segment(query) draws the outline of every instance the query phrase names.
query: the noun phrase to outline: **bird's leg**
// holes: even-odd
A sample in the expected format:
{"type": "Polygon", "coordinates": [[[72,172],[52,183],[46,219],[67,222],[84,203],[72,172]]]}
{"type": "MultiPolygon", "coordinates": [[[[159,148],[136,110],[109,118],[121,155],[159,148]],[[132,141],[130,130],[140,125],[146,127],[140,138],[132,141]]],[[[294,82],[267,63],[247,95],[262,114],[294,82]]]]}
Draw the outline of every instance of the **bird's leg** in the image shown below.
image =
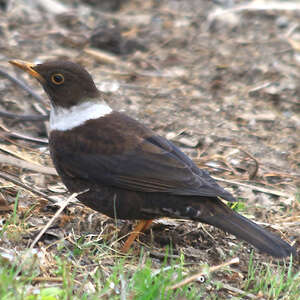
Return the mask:
{"type": "Polygon", "coordinates": [[[144,232],[150,228],[153,222],[153,220],[144,220],[146,221],[144,227],[143,227],[141,232],[144,232]]]}
{"type": "Polygon", "coordinates": [[[140,233],[145,231],[149,228],[153,221],[154,220],[141,220],[134,229],[129,236],[126,241],[121,250],[122,252],[127,253],[129,249],[135,240],[139,235],[140,233]]]}

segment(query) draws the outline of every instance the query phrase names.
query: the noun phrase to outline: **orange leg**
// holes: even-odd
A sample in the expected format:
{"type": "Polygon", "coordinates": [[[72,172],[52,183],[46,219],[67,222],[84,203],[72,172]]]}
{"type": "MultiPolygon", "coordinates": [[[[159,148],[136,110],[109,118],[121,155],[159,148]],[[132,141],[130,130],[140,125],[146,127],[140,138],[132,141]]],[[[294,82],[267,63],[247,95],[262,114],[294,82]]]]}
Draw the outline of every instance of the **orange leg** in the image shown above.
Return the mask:
{"type": "Polygon", "coordinates": [[[134,229],[127,239],[121,250],[122,252],[127,253],[129,249],[135,240],[139,235],[140,233],[145,231],[149,228],[153,221],[154,220],[141,220],[134,229]]]}

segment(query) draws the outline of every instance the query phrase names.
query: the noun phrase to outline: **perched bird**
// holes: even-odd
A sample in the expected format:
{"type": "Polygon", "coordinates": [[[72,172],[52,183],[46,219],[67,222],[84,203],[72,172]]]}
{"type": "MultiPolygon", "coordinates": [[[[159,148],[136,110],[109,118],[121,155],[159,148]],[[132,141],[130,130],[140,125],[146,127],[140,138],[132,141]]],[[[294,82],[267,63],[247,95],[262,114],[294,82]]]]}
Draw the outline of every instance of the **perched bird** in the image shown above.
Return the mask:
{"type": "MultiPolygon", "coordinates": [[[[68,61],[55,61],[35,64],[14,60],[12,64],[28,72],[40,82],[51,101],[49,146],[52,159],[55,167],[63,182],[71,193],[88,190],[77,197],[80,201],[91,208],[113,218],[141,220],[135,231],[139,232],[145,230],[156,217],[182,218],[210,224],[234,235],[239,238],[248,242],[260,250],[276,257],[285,257],[295,252],[294,248],[277,236],[268,232],[260,226],[230,209],[220,198],[232,202],[236,201],[234,197],[217,184],[206,171],[200,169],[182,152],[172,143],[125,114],[112,110],[105,100],[107,96],[97,89],[90,74],[79,65],[68,61]]],[[[123,250],[128,250],[136,236],[132,234],[125,244],[123,250]]]]}

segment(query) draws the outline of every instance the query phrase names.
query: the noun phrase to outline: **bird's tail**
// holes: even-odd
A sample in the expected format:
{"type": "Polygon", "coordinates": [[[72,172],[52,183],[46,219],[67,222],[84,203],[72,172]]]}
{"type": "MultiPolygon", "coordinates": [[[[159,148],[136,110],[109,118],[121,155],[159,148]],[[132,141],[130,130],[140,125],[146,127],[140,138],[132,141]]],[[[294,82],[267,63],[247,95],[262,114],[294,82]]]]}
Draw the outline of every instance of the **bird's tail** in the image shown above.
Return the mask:
{"type": "MultiPolygon", "coordinates": [[[[237,213],[232,210],[222,202],[218,199],[216,197],[214,203],[210,202],[210,205],[215,206],[214,208],[212,207],[210,211],[206,214],[201,214],[198,219],[200,221],[212,225],[221,229],[222,230],[232,234],[239,238],[248,242],[254,246],[261,251],[265,252],[275,257],[285,257],[291,254],[296,255],[295,249],[288,244],[279,237],[269,232],[261,227],[250,220],[237,213]]],[[[194,214],[193,220],[197,220],[197,218],[194,214]]]]}

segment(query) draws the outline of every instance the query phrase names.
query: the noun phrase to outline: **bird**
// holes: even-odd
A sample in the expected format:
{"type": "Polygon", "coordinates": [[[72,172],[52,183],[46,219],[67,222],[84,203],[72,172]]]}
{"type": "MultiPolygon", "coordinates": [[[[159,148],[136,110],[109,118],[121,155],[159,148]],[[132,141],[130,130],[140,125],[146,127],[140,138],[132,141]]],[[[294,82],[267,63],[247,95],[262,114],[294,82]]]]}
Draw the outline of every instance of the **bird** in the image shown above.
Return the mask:
{"type": "Polygon", "coordinates": [[[113,109],[108,104],[108,95],[98,90],[91,76],[85,68],[74,62],[65,60],[58,60],[35,64],[20,60],[10,60],[11,64],[25,71],[38,80],[49,98],[51,103],[49,143],[50,154],[54,165],[62,181],[71,193],[78,193],[77,199],[87,206],[112,218],[140,221],[121,249],[125,252],[129,250],[139,233],[150,227],[153,220],[162,217],[187,219],[211,225],[231,234],[249,243],[262,252],[278,258],[282,258],[297,253],[293,247],[276,235],[231,209],[224,201],[235,202],[236,198],[217,183],[206,170],[201,169],[173,143],[126,114],[113,109]]]}

